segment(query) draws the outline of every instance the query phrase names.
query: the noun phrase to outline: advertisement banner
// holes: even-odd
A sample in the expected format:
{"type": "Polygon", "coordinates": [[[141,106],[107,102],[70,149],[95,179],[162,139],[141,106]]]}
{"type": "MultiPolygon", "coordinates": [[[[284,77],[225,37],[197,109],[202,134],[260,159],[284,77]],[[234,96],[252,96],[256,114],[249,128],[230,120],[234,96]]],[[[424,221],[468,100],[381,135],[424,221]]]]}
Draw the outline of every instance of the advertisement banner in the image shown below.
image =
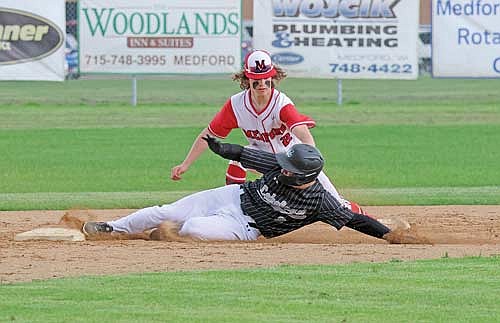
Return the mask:
{"type": "Polygon", "coordinates": [[[241,69],[241,0],[171,0],[167,1],[149,0],[138,1],[124,0],[80,0],[79,8],[80,72],[85,73],[152,74],[205,74],[234,73],[241,69]]]}
{"type": "Polygon", "coordinates": [[[25,0],[1,0],[0,5],[0,80],[38,80],[63,81],[65,76],[64,69],[65,9],[65,0],[47,0],[42,2],[25,0]]]}
{"type": "Polygon", "coordinates": [[[254,0],[254,47],[268,50],[276,63],[284,67],[290,76],[322,78],[357,79],[416,79],[418,75],[417,43],[419,11],[419,0],[368,0],[364,1],[340,0],[333,1],[315,0],[254,0]]]}
{"type": "Polygon", "coordinates": [[[461,77],[494,78],[500,77],[500,0],[433,0],[432,5],[432,72],[434,77],[461,77]]]}

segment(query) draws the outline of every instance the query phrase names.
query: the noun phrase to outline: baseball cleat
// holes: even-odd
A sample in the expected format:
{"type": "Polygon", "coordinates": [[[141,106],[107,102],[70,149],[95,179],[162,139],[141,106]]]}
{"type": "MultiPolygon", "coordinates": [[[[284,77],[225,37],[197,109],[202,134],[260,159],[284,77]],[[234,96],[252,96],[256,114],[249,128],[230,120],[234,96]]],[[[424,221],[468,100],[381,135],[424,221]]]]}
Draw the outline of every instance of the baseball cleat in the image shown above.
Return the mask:
{"type": "Polygon", "coordinates": [[[83,233],[87,236],[91,235],[95,235],[101,233],[109,233],[113,232],[113,227],[112,227],[108,224],[105,222],[85,222],[83,225],[82,229],[83,233]]]}

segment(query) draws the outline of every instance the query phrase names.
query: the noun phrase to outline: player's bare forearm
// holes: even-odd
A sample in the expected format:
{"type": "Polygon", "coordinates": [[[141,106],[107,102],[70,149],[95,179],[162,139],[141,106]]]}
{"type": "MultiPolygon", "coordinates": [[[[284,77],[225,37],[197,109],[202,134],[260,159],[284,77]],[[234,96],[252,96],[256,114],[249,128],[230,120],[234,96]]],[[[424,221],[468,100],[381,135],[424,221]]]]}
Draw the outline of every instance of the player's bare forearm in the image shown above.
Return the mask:
{"type": "Polygon", "coordinates": [[[293,128],[292,131],[293,134],[298,137],[299,140],[303,143],[315,146],[314,138],[313,137],[307,125],[300,125],[293,128]]]}
{"type": "Polygon", "coordinates": [[[170,178],[173,180],[181,180],[181,175],[187,171],[191,165],[191,164],[195,162],[203,152],[207,149],[207,145],[205,141],[201,138],[209,133],[206,127],[198,136],[193,143],[191,148],[183,162],[180,164],[175,166],[171,169],[171,173],[170,178]]]}
{"type": "Polygon", "coordinates": [[[184,165],[189,166],[196,161],[199,157],[207,148],[208,147],[206,142],[201,138],[205,137],[208,133],[209,135],[210,133],[207,127],[200,132],[200,133],[195,140],[183,163],[184,165]]]}

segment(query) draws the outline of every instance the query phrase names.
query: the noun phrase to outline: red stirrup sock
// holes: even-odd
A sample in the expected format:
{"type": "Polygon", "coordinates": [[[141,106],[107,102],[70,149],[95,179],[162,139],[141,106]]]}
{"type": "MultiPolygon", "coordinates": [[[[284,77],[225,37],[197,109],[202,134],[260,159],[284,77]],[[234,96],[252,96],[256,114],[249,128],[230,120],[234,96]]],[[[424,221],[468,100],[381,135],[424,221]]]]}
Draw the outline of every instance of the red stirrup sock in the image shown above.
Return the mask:
{"type": "Polygon", "coordinates": [[[349,201],[349,202],[351,206],[351,210],[352,212],[364,215],[374,219],[377,219],[373,216],[368,214],[362,209],[360,205],[355,202],[351,201],[349,201]]]}
{"type": "Polygon", "coordinates": [[[241,184],[245,182],[246,180],[246,171],[237,165],[231,164],[228,167],[226,174],[226,185],[235,184],[241,184]]]}

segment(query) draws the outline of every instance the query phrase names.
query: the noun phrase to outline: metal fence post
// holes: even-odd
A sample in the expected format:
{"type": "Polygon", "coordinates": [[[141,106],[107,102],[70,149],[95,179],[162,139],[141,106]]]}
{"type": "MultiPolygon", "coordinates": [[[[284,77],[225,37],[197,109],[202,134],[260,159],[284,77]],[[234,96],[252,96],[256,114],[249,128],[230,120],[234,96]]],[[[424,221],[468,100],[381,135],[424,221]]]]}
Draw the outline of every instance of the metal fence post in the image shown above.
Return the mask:
{"type": "Polygon", "coordinates": [[[132,75],[132,93],[131,103],[134,108],[137,104],[137,79],[135,75],[132,75]]]}
{"type": "Polygon", "coordinates": [[[337,79],[337,103],[338,105],[342,105],[343,101],[342,92],[342,81],[341,79],[337,79]]]}

